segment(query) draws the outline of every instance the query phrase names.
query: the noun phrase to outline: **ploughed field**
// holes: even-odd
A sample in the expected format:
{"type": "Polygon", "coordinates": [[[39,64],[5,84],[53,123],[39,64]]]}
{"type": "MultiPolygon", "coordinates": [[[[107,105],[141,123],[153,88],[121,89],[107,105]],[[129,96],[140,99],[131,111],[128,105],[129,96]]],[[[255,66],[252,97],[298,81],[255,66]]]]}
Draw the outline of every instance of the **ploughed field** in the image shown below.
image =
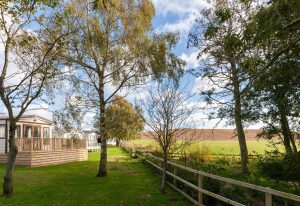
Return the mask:
{"type": "MultiPolygon", "coordinates": [[[[60,165],[32,168],[17,166],[14,175],[14,195],[11,199],[0,196],[0,206],[4,205],[21,206],[35,206],[60,205],[58,206],[70,205],[74,206],[79,205],[124,206],[131,206],[146,205],[151,206],[176,205],[180,206],[191,205],[188,201],[169,188],[164,196],[159,192],[160,184],[159,178],[153,174],[150,170],[137,160],[130,158],[121,148],[111,147],[108,150],[108,176],[104,178],[95,178],[99,157],[99,153],[89,153],[89,161],[70,163],[60,165]]],[[[0,163],[0,171],[1,181],[4,174],[5,165],[0,163]]],[[[0,191],[2,195],[2,186],[0,191]]]]}

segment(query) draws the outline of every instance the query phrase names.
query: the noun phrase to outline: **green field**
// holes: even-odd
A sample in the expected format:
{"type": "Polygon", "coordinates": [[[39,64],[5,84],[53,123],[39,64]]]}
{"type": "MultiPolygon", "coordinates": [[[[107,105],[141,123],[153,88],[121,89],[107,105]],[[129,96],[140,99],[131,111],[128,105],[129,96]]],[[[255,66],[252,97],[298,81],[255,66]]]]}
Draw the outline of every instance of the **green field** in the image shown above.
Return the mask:
{"type": "MultiPolygon", "coordinates": [[[[175,205],[179,206],[190,205],[185,199],[169,188],[164,196],[159,192],[160,180],[146,167],[136,160],[129,158],[121,149],[112,147],[108,151],[108,176],[104,178],[95,178],[99,157],[99,153],[89,153],[89,161],[70,163],[61,165],[41,167],[36,168],[20,167],[16,167],[14,182],[15,189],[14,196],[7,199],[0,195],[0,205],[23,206],[54,206],[75,205],[127,206],[147,205],[152,206],[175,205]]],[[[0,163],[0,176],[3,177],[5,165],[0,163]]],[[[0,191],[2,195],[2,186],[0,191]]]]}
{"type": "MultiPolygon", "coordinates": [[[[192,147],[198,147],[207,146],[213,154],[239,154],[239,146],[238,141],[229,140],[227,141],[200,141],[193,143],[192,147]]],[[[249,154],[264,154],[265,151],[269,151],[272,149],[269,145],[268,141],[264,140],[259,140],[261,141],[247,141],[248,150],[249,154]]],[[[146,146],[153,145],[157,144],[152,140],[134,140],[132,141],[128,141],[128,144],[134,146],[146,146]]],[[[284,149],[281,146],[280,149],[284,149]]]]}

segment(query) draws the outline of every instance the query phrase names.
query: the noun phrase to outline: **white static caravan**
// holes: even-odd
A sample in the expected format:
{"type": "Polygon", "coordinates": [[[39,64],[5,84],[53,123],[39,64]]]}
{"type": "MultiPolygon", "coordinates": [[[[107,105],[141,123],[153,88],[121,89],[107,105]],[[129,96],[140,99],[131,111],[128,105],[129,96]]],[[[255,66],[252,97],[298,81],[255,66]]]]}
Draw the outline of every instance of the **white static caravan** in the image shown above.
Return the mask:
{"type": "Polygon", "coordinates": [[[107,141],[107,145],[117,146],[116,145],[116,140],[114,139],[108,139],[107,141]]]}
{"type": "MultiPolygon", "coordinates": [[[[76,140],[68,138],[59,138],[53,137],[52,130],[52,121],[37,115],[23,115],[17,123],[17,128],[15,137],[15,141],[18,148],[18,153],[16,161],[16,164],[30,166],[39,166],[64,163],[67,162],[87,160],[86,140],[76,140]]],[[[9,149],[8,144],[9,119],[5,117],[0,117],[0,163],[6,162],[6,157],[9,149]]]]}
{"type": "Polygon", "coordinates": [[[83,137],[86,141],[86,143],[88,151],[96,151],[100,150],[100,144],[97,140],[98,136],[94,131],[84,131],[83,133],[83,137]]]}
{"type": "Polygon", "coordinates": [[[66,138],[72,138],[83,139],[83,135],[82,132],[74,131],[70,131],[72,132],[67,132],[63,134],[63,137],[66,138]]]}
{"type": "MultiPolygon", "coordinates": [[[[24,140],[31,139],[31,138],[38,142],[38,139],[45,139],[52,138],[52,121],[42,117],[35,115],[23,115],[17,123],[17,127],[15,136],[18,147],[19,152],[23,150],[26,144],[18,145],[18,143],[20,143],[24,140]]],[[[8,146],[9,126],[9,119],[6,117],[0,117],[0,154],[7,153],[8,151],[8,146]]],[[[42,147],[46,146],[46,144],[43,144],[42,147]]],[[[33,146],[39,146],[34,144],[33,144],[33,146]]]]}
{"type": "Polygon", "coordinates": [[[61,130],[60,131],[54,130],[52,130],[52,136],[55,138],[61,138],[72,139],[70,138],[79,139],[83,139],[83,133],[76,130],[69,131],[65,131],[61,130]]]}

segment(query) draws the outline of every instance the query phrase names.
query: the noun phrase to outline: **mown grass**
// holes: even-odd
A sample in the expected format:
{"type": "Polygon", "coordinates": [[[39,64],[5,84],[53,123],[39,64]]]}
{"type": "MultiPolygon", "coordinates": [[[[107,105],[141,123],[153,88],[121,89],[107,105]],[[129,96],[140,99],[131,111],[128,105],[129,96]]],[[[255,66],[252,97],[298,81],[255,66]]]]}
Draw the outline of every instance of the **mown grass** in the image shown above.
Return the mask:
{"type": "MultiPolygon", "coordinates": [[[[148,169],[141,163],[136,160],[129,158],[127,154],[118,148],[112,147],[108,149],[108,176],[104,178],[95,178],[99,157],[99,153],[89,153],[89,161],[70,163],[61,165],[32,168],[17,166],[14,175],[14,195],[11,199],[0,196],[0,205],[24,206],[28,205],[33,206],[43,206],[86,205],[117,206],[127,206],[146,205],[150,206],[177,205],[191,205],[185,199],[169,188],[163,196],[159,191],[160,180],[148,169]]],[[[5,165],[0,163],[0,176],[3,177],[5,165]]],[[[0,191],[2,195],[2,186],[0,191]]]]}
{"type": "MultiPolygon", "coordinates": [[[[192,144],[193,147],[198,147],[207,146],[213,154],[239,154],[240,152],[239,148],[239,144],[237,140],[230,140],[226,141],[198,141],[192,144]]],[[[263,154],[266,152],[264,151],[269,151],[273,148],[269,146],[269,145],[268,141],[264,140],[256,141],[251,140],[253,141],[247,141],[248,150],[249,154],[263,154]]],[[[131,140],[133,141],[128,141],[128,144],[139,146],[144,146],[155,145],[156,143],[152,140],[131,140]]],[[[284,149],[281,146],[280,149],[284,149]]]]}

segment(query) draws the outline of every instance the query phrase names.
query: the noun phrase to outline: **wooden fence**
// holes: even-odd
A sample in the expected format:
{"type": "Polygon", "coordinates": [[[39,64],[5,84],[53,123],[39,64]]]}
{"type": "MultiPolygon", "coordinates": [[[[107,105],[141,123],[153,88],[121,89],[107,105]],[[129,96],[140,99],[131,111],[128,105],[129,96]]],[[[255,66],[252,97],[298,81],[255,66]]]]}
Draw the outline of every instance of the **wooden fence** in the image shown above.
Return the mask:
{"type": "Polygon", "coordinates": [[[80,149],[85,149],[86,147],[86,140],[84,139],[63,138],[16,138],[15,141],[19,152],[28,151],[50,151],[61,150],[80,149]]]}
{"type": "MultiPolygon", "coordinates": [[[[272,197],[275,196],[290,200],[297,201],[295,202],[300,202],[300,196],[295,195],[256,185],[248,183],[243,182],[236,180],[215,175],[201,171],[190,168],[176,163],[168,160],[167,164],[172,166],[173,171],[167,171],[167,175],[173,178],[173,182],[167,182],[170,186],[196,205],[203,206],[203,194],[207,195],[234,206],[243,206],[245,205],[235,201],[204,189],[203,188],[203,178],[206,177],[210,178],[214,180],[219,181],[246,188],[250,189],[264,193],[265,199],[265,206],[272,206],[272,197]],[[197,185],[193,184],[186,180],[178,176],[177,175],[178,169],[184,170],[197,175],[198,183],[197,185]],[[182,183],[197,191],[198,195],[198,199],[196,200],[177,187],[177,181],[182,183]]],[[[148,163],[162,172],[162,167],[163,159],[141,151],[136,151],[129,149],[131,154],[132,152],[140,158],[144,159],[148,163]],[[154,160],[156,160],[160,163],[156,165],[154,160]]],[[[129,150],[125,148],[127,151],[129,150]]]]}

